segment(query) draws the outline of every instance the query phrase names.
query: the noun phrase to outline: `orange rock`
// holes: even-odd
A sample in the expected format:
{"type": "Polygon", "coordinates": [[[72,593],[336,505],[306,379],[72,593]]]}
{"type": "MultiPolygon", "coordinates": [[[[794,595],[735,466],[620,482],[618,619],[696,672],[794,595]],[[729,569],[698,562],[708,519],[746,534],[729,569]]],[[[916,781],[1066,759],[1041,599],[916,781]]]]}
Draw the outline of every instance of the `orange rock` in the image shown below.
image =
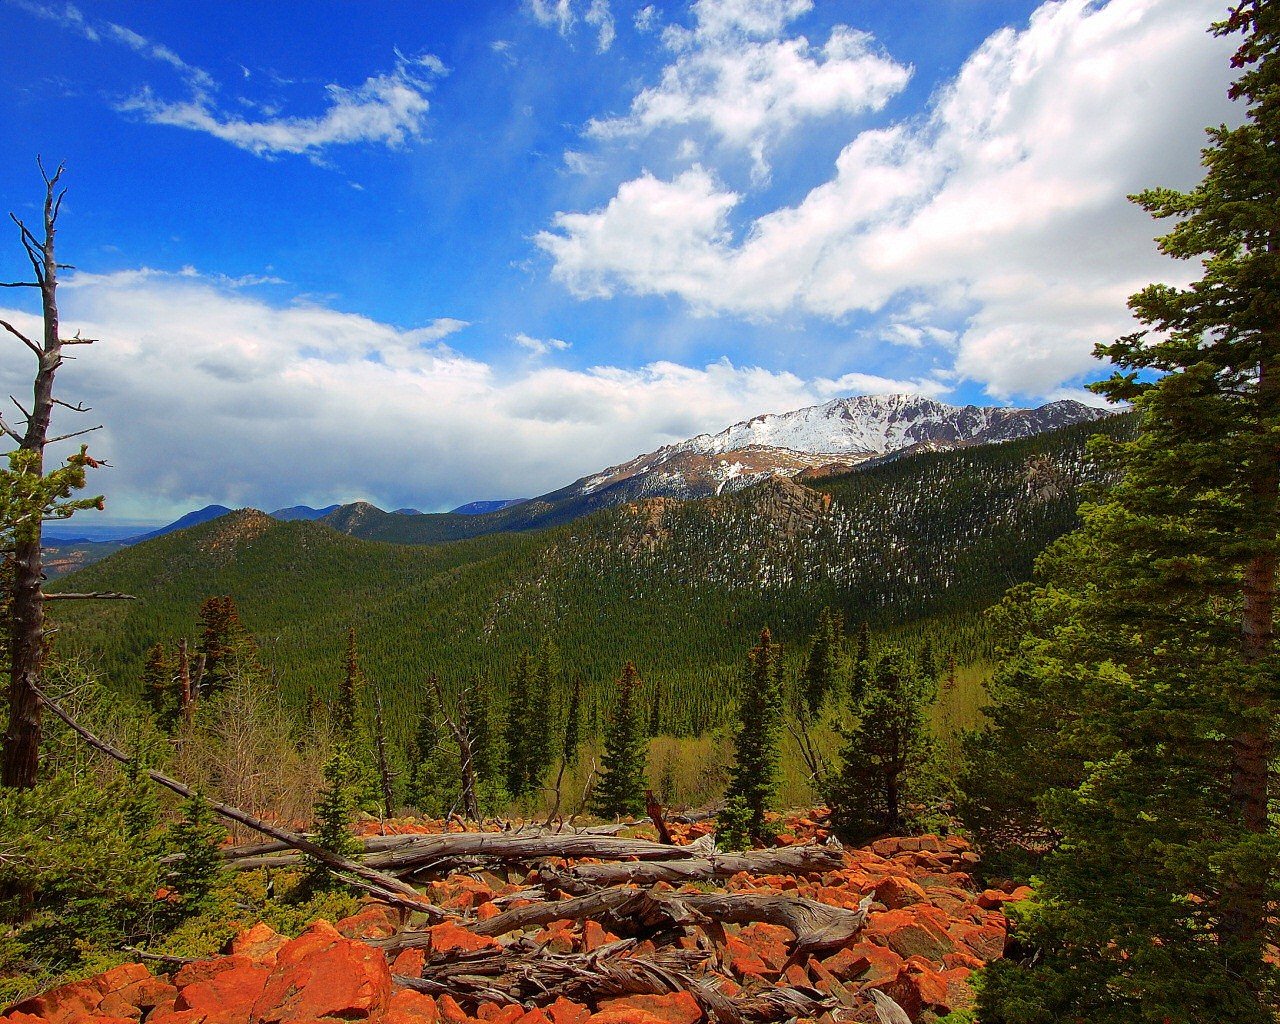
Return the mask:
{"type": "Polygon", "coordinates": [[[597,921],[588,919],[583,926],[583,951],[592,952],[611,941],[604,929],[597,921]]]}
{"type": "Polygon", "coordinates": [[[274,965],[276,952],[289,940],[264,923],[260,922],[239,934],[230,941],[230,952],[234,955],[248,956],[252,960],[274,965]]]}
{"type": "Polygon", "coordinates": [[[903,957],[921,955],[934,962],[941,963],[943,956],[956,948],[953,940],[939,923],[947,921],[946,915],[932,907],[925,906],[906,910],[894,910],[881,914],[872,914],[866,931],[869,938],[882,938],[885,944],[903,957]]]}
{"type": "Polygon", "coordinates": [[[186,1011],[196,1011],[221,1024],[248,1024],[254,1007],[264,988],[272,969],[262,964],[257,964],[242,956],[231,956],[212,962],[205,971],[179,972],[180,990],[173,1005],[174,1015],[186,1011]],[[215,965],[222,969],[214,970],[215,965]]]}
{"type": "Polygon", "coordinates": [[[909,879],[890,875],[879,881],[873,890],[877,900],[890,909],[897,909],[928,900],[928,896],[923,888],[909,879]]]}
{"type": "Polygon", "coordinates": [[[770,969],[775,972],[780,971],[788,960],[788,943],[794,942],[795,936],[790,930],[780,926],[757,922],[742,928],[738,938],[752,948],[770,969]]]}
{"type": "Polygon", "coordinates": [[[443,922],[429,928],[432,951],[437,952],[452,950],[472,951],[497,945],[491,937],[478,935],[452,922],[443,922]]]}
{"type": "Polygon", "coordinates": [[[738,937],[729,936],[723,948],[723,960],[728,969],[743,979],[749,976],[762,976],[772,973],[770,968],[754,949],[738,937]]]}
{"type": "Polygon", "coordinates": [[[480,904],[477,910],[477,918],[481,921],[485,921],[498,916],[502,913],[501,909],[491,901],[480,904]]]}
{"type": "Polygon", "coordinates": [[[453,997],[447,994],[440,997],[437,1004],[441,1021],[445,1024],[467,1024],[471,1019],[462,1009],[453,997]]]}
{"type": "Polygon", "coordinates": [[[412,989],[405,988],[394,993],[389,1000],[385,1017],[386,1024],[437,1024],[439,1016],[435,1000],[430,996],[412,989]]]}
{"type": "Polygon", "coordinates": [[[426,955],[424,949],[407,949],[398,954],[391,966],[392,975],[420,978],[426,955]]]}
{"type": "Polygon", "coordinates": [[[479,1019],[491,1022],[491,1024],[513,1024],[526,1016],[525,1008],[519,1004],[511,1004],[501,1005],[494,1003],[485,1003],[480,1006],[477,1013],[479,1019]]]}
{"type": "Polygon", "coordinates": [[[323,1017],[338,1017],[349,1021],[381,1016],[391,995],[391,974],[381,950],[343,937],[328,922],[318,921],[278,951],[276,965],[252,1011],[256,1024],[275,1024],[279,1022],[311,1021],[323,1017]]]}
{"type": "Polygon", "coordinates": [[[551,1022],[542,1009],[538,1008],[534,1008],[517,1016],[511,1024],[551,1024],[551,1022]]]}
{"type": "Polygon", "coordinates": [[[396,933],[400,925],[400,912],[381,902],[373,902],[363,906],[357,913],[338,922],[335,926],[339,933],[351,939],[378,939],[390,937],[396,933]]]}
{"type": "Polygon", "coordinates": [[[20,1014],[38,1017],[51,1024],[69,1024],[72,1018],[94,1014],[108,994],[136,985],[153,978],[146,967],[140,964],[126,964],[84,981],[61,986],[43,994],[26,1000],[9,1008],[10,1015],[20,1014]]]}
{"type": "Polygon", "coordinates": [[[861,977],[871,965],[869,959],[850,948],[842,948],[834,954],[825,958],[822,962],[824,968],[836,977],[844,981],[848,981],[861,977]]]}
{"type": "Polygon", "coordinates": [[[848,948],[848,952],[859,958],[866,960],[867,965],[857,979],[865,984],[872,984],[896,979],[904,967],[904,959],[890,948],[867,941],[862,941],[848,948]]]}
{"type": "Polygon", "coordinates": [[[695,1024],[703,1018],[703,1011],[695,998],[689,992],[681,992],[662,995],[635,995],[601,1001],[600,1012],[619,1011],[638,1011],[670,1024],[695,1024]]]}
{"type": "Polygon", "coordinates": [[[109,1016],[129,1018],[136,1021],[158,1007],[169,1007],[174,1003],[178,990],[162,978],[148,975],[123,987],[107,993],[95,1012],[95,1016],[109,1016]]]}
{"type": "Polygon", "coordinates": [[[591,1011],[586,1007],[561,996],[547,1008],[549,1013],[552,1024],[584,1024],[591,1015],[591,1011]]]}
{"type": "Polygon", "coordinates": [[[959,923],[950,928],[952,937],[978,957],[985,961],[993,960],[1002,957],[1006,941],[1006,929],[1000,924],[974,925],[959,923]]]}

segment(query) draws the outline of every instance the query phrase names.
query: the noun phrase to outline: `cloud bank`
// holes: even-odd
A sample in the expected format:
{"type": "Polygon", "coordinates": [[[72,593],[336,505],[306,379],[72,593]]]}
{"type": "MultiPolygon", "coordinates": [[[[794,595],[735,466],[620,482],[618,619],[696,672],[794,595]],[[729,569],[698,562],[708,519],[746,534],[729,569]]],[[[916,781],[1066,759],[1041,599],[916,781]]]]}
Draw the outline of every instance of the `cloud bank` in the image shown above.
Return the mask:
{"type": "MultiPolygon", "coordinates": [[[[112,516],[158,519],[209,502],[263,507],[367,499],[387,507],[449,508],[468,500],[541,493],[653,448],[766,411],[784,411],[851,393],[911,390],[940,395],[946,386],[931,380],[894,380],[866,375],[811,379],[722,360],[695,367],[660,360],[634,369],[606,365],[573,370],[524,359],[505,369],[464,354],[447,344],[468,325],[448,317],[409,330],[323,306],[274,303],[224,278],[200,275],[188,268],[175,274],[146,269],[103,275],[75,273],[60,290],[66,328],[101,340],[59,374],[60,394],[85,402],[107,429],[91,438],[92,448],[116,467],[96,475],[92,487],[106,489],[112,516]]],[[[31,367],[21,346],[0,347],[0,384],[18,396],[29,387],[31,367]]],[[[521,335],[514,340],[524,348],[563,351],[564,342],[521,335]]],[[[0,317],[34,330],[38,321],[28,313],[5,309],[0,317]]],[[[82,418],[59,409],[58,428],[83,428],[82,418]]]]}

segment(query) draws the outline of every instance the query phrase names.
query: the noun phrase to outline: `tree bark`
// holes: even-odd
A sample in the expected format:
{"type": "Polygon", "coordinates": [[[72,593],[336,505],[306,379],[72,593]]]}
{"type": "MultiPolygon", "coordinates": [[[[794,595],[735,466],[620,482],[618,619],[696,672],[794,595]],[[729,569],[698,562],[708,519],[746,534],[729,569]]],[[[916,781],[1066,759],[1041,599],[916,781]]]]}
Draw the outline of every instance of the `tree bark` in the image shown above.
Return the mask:
{"type": "Polygon", "coordinates": [[[778,849],[755,850],[740,854],[720,852],[713,857],[671,861],[626,862],[610,864],[584,864],[560,871],[543,872],[543,877],[565,891],[574,892],[581,888],[630,884],[649,886],[661,881],[677,885],[689,882],[710,881],[727,878],[739,873],[754,875],[784,874],[799,875],[837,870],[844,864],[841,852],[833,847],[806,845],[778,849]]]}

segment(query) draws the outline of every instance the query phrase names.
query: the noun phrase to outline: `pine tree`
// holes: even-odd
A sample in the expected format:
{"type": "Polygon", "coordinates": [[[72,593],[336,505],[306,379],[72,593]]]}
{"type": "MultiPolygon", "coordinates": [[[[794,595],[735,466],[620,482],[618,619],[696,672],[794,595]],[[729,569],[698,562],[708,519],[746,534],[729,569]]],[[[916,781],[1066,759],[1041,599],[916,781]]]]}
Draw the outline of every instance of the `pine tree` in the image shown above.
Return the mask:
{"type": "Polygon", "coordinates": [[[203,796],[198,793],[182,805],[182,818],[172,827],[168,844],[178,856],[168,881],[178,895],[180,916],[187,917],[199,913],[207,906],[210,896],[228,871],[219,850],[227,834],[203,796]]]}
{"type": "Polygon", "coordinates": [[[759,643],[749,654],[749,662],[737,708],[738,725],[734,743],[734,759],[726,796],[730,801],[739,800],[746,811],[746,832],[757,841],[766,837],[765,813],[775,796],[779,764],[783,709],[783,699],[780,679],[781,647],[774,644],[769,629],[761,632],[759,643]]]}
{"type": "Polygon", "coordinates": [[[562,755],[566,764],[572,764],[576,762],[579,747],[581,743],[581,706],[582,678],[575,676],[566,707],[565,722],[563,737],[562,755]]]}
{"type": "Polygon", "coordinates": [[[1003,666],[990,747],[1009,746],[1019,758],[1010,771],[1038,781],[1028,796],[1061,840],[1039,867],[1038,910],[1023,915],[1020,956],[992,966],[978,1012],[985,1023],[1083,1019],[1104,1022],[1171,1020],[1274,1021],[1276,977],[1265,956],[1273,935],[1280,846],[1271,815],[1280,673],[1274,639],[1280,441],[1280,6],[1245,0],[1217,27],[1218,35],[1244,34],[1234,62],[1242,71],[1230,94],[1246,106],[1243,124],[1210,129],[1203,182],[1188,193],[1156,188],[1135,198],[1152,215],[1177,222],[1159,246],[1170,257],[1201,260],[1203,276],[1187,288],[1153,284],[1129,300],[1143,330],[1098,350],[1120,369],[1097,390],[1134,403],[1141,427],[1136,440],[1098,444],[1099,455],[1122,476],[1105,500],[1082,508],[1083,527],[1041,562],[1039,587],[1019,595],[1026,632],[1003,666]],[[1040,737],[1015,717],[1019,707],[1041,714],[1040,737]]]}
{"type": "Polygon", "coordinates": [[[439,767],[439,751],[441,738],[437,711],[432,694],[428,692],[423,695],[411,749],[411,763],[407,801],[423,813],[437,813],[440,805],[439,793],[441,781],[439,767]]]}
{"type": "Polygon", "coordinates": [[[602,817],[643,814],[645,809],[646,767],[647,744],[642,725],[639,698],[640,679],[633,663],[627,662],[617,684],[617,698],[606,728],[601,777],[592,795],[592,810],[602,817]]]}
{"type": "Polygon", "coordinates": [[[870,632],[868,624],[864,621],[859,625],[850,679],[850,698],[855,701],[859,700],[863,691],[868,684],[871,670],[871,653],[870,632]]]}
{"type": "Polygon", "coordinates": [[[811,716],[818,716],[829,695],[837,690],[840,672],[839,651],[840,646],[838,617],[828,608],[824,607],[819,617],[801,675],[801,687],[805,703],[811,716]]]}
{"type": "Polygon", "coordinates": [[[931,747],[927,710],[932,698],[932,684],[923,678],[918,665],[901,650],[892,647],[877,658],[864,692],[850,707],[853,724],[846,732],[841,754],[841,768],[832,785],[830,795],[834,830],[845,841],[858,842],[902,828],[906,794],[911,773],[927,763],[931,747]]]}
{"type": "Polygon", "coordinates": [[[236,673],[245,670],[258,671],[256,646],[241,622],[234,599],[229,595],[208,597],[199,608],[200,638],[197,653],[203,660],[202,696],[213,696],[223,691],[236,673]]]}
{"type": "Polygon", "coordinates": [[[344,673],[335,713],[335,725],[341,738],[354,743],[362,721],[361,708],[361,697],[364,686],[364,678],[359,666],[359,658],[356,633],[355,628],[349,628],[347,635],[344,662],[344,673]]]}
{"type": "Polygon", "coordinates": [[[142,679],[144,695],[153,711],[162,730],[172,732],[181,716],[180,696],[176,691],[176,666],[169,659],[163,644],[156,643],[149,652],[144,666],[142,679]]]}
{"type": "Polygon", "coordinates": [[[537,667],[531,655],[526,651],[519,656],[509,689],[505,735],[506,745],[506,775],[507,789],[514,799],[522,798],[532,790],[537,772],[536,762],[538,738],[530,735],[531,723],[536,716],[533,705],[538,676],[537,667]]]}
{"type": "MultiPolygon", "coordinates": [[[[359,772],[357,766],[345,744],[339,743],[324,769],[325,785],[320,794],[315,807],[315,841],[327,851],[354,859],[360,855],[362,847],[353,831],[358,805],[359,772]]],[[[325,889],[334,887],[335,879],[322,863],[312,862],[308,874],[309,887],[313,889],[325,889]]]]}

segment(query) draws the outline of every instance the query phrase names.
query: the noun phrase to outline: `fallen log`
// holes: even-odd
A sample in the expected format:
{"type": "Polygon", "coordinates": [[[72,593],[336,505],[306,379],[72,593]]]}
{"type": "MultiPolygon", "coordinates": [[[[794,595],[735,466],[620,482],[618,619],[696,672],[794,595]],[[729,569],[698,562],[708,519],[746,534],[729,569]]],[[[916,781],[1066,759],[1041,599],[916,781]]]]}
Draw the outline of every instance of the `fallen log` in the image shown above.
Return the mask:
{"type": "Polygon", "coordinates": [[[469,1011],[476,1011],[482,1003],[518,1003],[525,1006],[547,1006],[560,997],[596,1004],[601,1000],[632,995],[659,995],[682,991],[691,993],[713,1019],[723,1024],[739,1024],[815,1016],[837,1005],[836,1000],[816,991],[782,987],[728,998],[713,982],[689,973],[706,963],[709,954],[695,950],[669,950],[642,956],[628,955],[635,942],[626,939],[586,954],[558,954],[532,943],[517,943],[503,948],[464,953],[453,951],[425,962],[420,977],[393,976],[395,983],[435,996],[447,994],[469,1011]]]}
{"type": "Polygon", "coordinates": [[[782,874],[799,875],[836,870],[843,866],[842,852],[836,847],[806,845],[774,849],[749,851],[745,853],[718,853],[710,857],[672,861],[625,862],[606,864],[583,864],[561,870],[549,870],[542,873],[544,883],[553,884],[567,892],[581,894],[591,888],[629,884],[648,886],[661,881],[677,885],[688,882],[708,881],[727,878],[739,873],[754,875],[782,874]]]}
{"type": "MultiPolygon", "coordinates": [[[[617,887],[567,899],[535,903],[508,910],[489,919],[468,924],[469,930],[480,936],[495,937],[525,928],[538,927],[560,920],[596,920],[617,934],[659,939],[664,931],[670,939],[687,927],[716,924],[763,922],[787,927],[795,937],[791,954],[796,959],[846,945],[864,928],[873,896],[866,897],[855,911],[796,896],[755,893],[659,893],[643,889],[617,887]]],[[[389,952],[431,947],[430,931],[406,931],[371,943],[389,952]]]]}
{"type": "MultiPolygon", "coordinates": [[[[217,814],[266,835],[314,859],[336,874],[353,876],[363,882],[368,890],[402,907],[407,907],[442,921],[449,916],[441,909],[428,902],[410,885],[397,878],[327,850],[301,835],[263,821],[233,806],[206,798],[206,803],[217,814]]],[[[133,763],[133,759],[122,751],[93,734],[38,688],[31,686],[37,699],[93,748],[123,764],[133,763]]],[[[144,774],[153,782],[187,799],[194,798],[196,792],[181,782],[152,769],[144,769],[144,774]]]]}

